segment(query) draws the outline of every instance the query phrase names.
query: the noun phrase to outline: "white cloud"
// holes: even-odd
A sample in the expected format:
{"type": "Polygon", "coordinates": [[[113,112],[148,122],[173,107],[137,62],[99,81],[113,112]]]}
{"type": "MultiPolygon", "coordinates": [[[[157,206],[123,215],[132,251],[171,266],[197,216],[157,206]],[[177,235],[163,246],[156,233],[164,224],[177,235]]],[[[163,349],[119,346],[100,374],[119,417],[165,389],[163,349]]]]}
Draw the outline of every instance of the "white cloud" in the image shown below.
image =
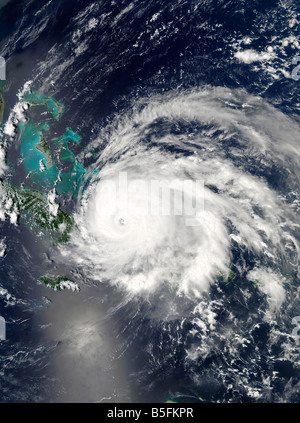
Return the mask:
{"type": "MultiPolygon", "coordinates": [[[[298,140],[299,126],[280,112],[258,98],[241,91],[208,88],[203,90],[177,93],[154,97],[136,112],[118,119],[99,135],[99,143],[108,138],[107,146],[99,157],[99,163],[106,163],[84,194],[76,218],[80,232],[74,232],[71,244],[63,252],[64,256],[82,266],[89,276],[97,280],[108,280],[122,285],[131,292],[136,293],[155,290],[166,280],[181,294],[199,296],[210,287],[220,273],[226,276],[229,272],[231,264],[231,250],[233,246],[241,251],[247,250],[273,266],[279,266],[278,256],[290,260],[284,246],[291,237],[297,252],[300,248],[292,232],[298,218],[278,193],[269,187],[265,179],[248,173],[240,162],[241,156],[250,160],[265,157],[266,167],[269,159],[284,167],[288,163],[290,173],[299,178],[298,158],[300,154],[298,140]],[[187,227],[183,216],[121,216],[103,216],[99,211],[99,204],[110,205],[112,193],[99,188],[105,179],[117,179],[120,172],[126,171],[132,179],[141,178],[146,180],[159,179],[189,178],[193,180],[203,180],[207,186],[215,186],[215,190],[207,188],[204,193],[204,211],[196,228],[187,227]],[[182,123],[202,126],[203,130],[191,136],[184,131],[180,136],[168,131],[159,136],[160,121],[172,124],[182,123]],[[194,154],[190,156],[176,155],[163,150],[168,146],[185,148],[194,154]],[[229,157],[224,147],[231,136],[238,140],[239,146],[232,147],[229,157]],[[144,141],[152,136],[155,144],[144,141]],[[120,157],[112,163],[111,157],[120,157]],[[152,126],[158,129],[151,134],[152,126]]],[[[281,288],[277,287],[277,304],[281,298],[281,288]]],[[[122,211],[123,200],[121,195],[118,199],[122,211]]],[[[265,281],[264,289],[269,289],[265,281]]]]}
{"type": "Polygon", "coordinates": [[[283,286],[283,278],[271,270],[266,268],[256,268],[249,272],[247,276],[248,280],[255,282],[257,282],[259,287],[267,296],[272,310],[275,311],[279,310],[281,306],[285,299],[285,290],[283,286]]]}
{"type": "Polygon", "coordinates": [[[267,61],[271,60],[274,56],[272,52],[273,50],[269,49],[269,51],[265,52],[258,52],[252,49],[247,49],[245,50],[236,52],[234,55],[239,61],[244,63],[249,64],[254,62],[267,61]]]}

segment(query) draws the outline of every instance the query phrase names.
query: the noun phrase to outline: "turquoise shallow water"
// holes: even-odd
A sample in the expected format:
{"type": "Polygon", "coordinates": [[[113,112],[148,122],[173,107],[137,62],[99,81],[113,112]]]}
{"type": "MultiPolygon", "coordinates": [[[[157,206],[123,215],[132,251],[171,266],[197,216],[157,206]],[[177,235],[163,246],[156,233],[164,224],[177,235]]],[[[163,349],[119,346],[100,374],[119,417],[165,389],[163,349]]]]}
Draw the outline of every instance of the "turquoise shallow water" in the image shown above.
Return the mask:
{"type": "MultiPolygon", "coordinates": [[[[50,189],[54,188],[58,194],[74,195],[76,197],[80,186],[86,173],[86,170],[77,159],[69,147],[69,143],[73,143],[80,144],[82,139],[80,135],[68,127],[63,135],[52,140],[53,146],[55,144],[60,162],[68,162],[72,164],[72,170],[68,172],[61,171],[54,159],[50,145],[47,141],[47,133],[50,129],[50,125],[46,122],[38,125],[29,120],[25,122],[20,122],[19,125],[21,132],[21,144],[20,151],[26,173],[35,184],[50,189]]],[[[34,91],[30,91],[24,95],[24,99],[31,107],[37,105],[44,105],[51,114],[55,120],[59,120],[64,110],[64,106],[52,98],[34,91]]]]}

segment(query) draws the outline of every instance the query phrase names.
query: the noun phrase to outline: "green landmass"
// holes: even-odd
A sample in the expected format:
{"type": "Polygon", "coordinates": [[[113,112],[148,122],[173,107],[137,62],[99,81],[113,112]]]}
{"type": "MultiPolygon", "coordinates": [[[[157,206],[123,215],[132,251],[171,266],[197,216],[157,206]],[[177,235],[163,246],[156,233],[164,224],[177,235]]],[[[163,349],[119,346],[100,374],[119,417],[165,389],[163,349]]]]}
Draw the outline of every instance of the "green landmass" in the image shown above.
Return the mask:
{"type": "Polygon", "coordinates": [[[55,216],[50,213],[49,203],[47,196],[42,192],[28,188],[19,188],[8,182],[0,179],[0,184],[4,189],[4,197],[1,197],[1,190],[0,193],[0,200],[6,203],[7,205],[10,200],[10,207],[11,211],[16,208],[20,216],[19,221],[23,226],[27,227],[36,232],[50,233],[54,240],[54,243],[65,243],[69,241],[71,232],[74,226],[74,219],[59,207],[55,216]]]}
{"type": "Polygon", "coordinates": [[[227,278],[223,273],[219,274],[218,279],[223,282],[226,283],[227,283],[231,282],[235,275],[235,272],[231,269],[229,274],[227,278]]]}
{"type": "Polygon", "coordinates": [[[38,282],[39,281],[43,283],[48,287],[56,291],[62,291],[66,289],[70,289],[74,291],[78,291],[79,289],[77,283],[67,277],[58,275],[51,275],[47,274],[38,278],[38,282]]]}
{"type": "Polygon", "coordinates": [[[47,163],[47,167],[51,167],[54,166],[54,161],[52,156],[50,147],[45,138],[43,134],[42,134],[40,138],[40,142],[37,144],[35,148],[43,154],[45,158],[47,163]]]}

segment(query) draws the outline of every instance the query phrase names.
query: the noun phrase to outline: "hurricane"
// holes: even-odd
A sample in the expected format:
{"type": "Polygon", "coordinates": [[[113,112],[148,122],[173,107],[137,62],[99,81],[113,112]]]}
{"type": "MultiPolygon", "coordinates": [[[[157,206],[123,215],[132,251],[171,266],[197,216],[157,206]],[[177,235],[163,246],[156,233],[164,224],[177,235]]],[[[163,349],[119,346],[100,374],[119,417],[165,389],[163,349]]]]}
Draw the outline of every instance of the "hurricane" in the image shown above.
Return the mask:
{"type": "Polygon", "coordinates": [[[297,1],[167,0],[101,0],[12,0],[0,2],[0,134],[0,317],[2,333],[0,341],[0,402],[193,403],[296,403],[300,401],[300,301],[300,193],[299,92],[300,10],[297,1]]]}
{"type": "MultiPolygon", "coordinates": [[[[232,91],[221,88],[206,87],[200,90],[177,92],[141,100],[125,115],[117,118],[92,143],[105,146],[93,166],[99,171],[83,190],[77,206],[76,217],[77,228],[72,235],[70,246],[62,251],[64,257],[78,264],[95,280],[108,280],[135,294],[151,293],[167,283],[181,295],[190,295],[198,297],[222,276],[227,279],[231,270],[247,280],[258,282],[258,286],[268,297],[271,309],[279,309],[284,300],[283,275],[297,273],[299,257],[299,220],[298,213],[299,148],[297,141],[299,126],[260,98],[248,95],[245,91],[232,91]],[[204,208],[194,215],[196,222],[189,226],[189,216],[175,212],[184,200],[183,180],[203,181],[204,189],[191,192],[190,204],[200,198],[204,208]],[[164,187],[177,194],[168,215],[158,207],[163,202],[161,189],[151,195],[151,181],[166,181],[164,187]],[[134,186],[130,188],[120,185],[116,190],[119,175],[124,173],[134,186]],[[142,204],[147,204],[147,213],[142,213],[142,204]],[[143,186],[137,186],[140,180],[147,183],[143,186]],[[153,205],[159,210],[153,214],[153,205]],[[290,174],[297,175],[297,179],[291,178],[290,174]]],[[[170,194],[167,200],[172,201],[170,194]]]]}

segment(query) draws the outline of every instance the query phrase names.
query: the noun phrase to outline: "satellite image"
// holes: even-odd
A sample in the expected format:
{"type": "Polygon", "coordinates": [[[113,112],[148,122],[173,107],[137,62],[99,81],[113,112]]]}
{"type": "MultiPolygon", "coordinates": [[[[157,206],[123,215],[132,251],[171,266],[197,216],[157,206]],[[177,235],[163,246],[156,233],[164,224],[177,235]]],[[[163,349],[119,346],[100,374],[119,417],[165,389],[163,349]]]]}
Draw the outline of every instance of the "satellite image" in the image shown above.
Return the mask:
{"type": "MultiPolygon", "coordinates": [[[[300,403],[300,3],[292,0],[0,0],[0,403],[300,403]]],[[[116,409],[110,417],[118,417],[116,409]]]]}

